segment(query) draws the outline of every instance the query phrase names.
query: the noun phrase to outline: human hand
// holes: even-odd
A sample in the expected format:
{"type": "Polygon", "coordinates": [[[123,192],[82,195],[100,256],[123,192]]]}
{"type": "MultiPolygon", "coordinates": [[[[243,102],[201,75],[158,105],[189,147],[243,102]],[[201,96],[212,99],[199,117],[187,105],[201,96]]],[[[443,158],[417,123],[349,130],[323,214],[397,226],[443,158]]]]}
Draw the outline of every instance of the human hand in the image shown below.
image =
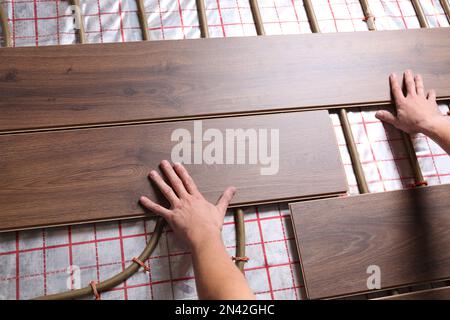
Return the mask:
{"type": "Polygon", "coordinates": [[[221,231],[225,214],[228,206],[235,192],[235,187],[228,187],[215,206],[205,199],[199,191],[195,183],[185,168],[180,164],[171,165],[167,160],[161,161],[161,167],[164,174],[168,179],[171,186],[169,186],[155,170],[151,171],[149,175],[150,179],[155,183],[171,205],[170,209],[165,208],[144,196],[140,198],[141,204],[148,209],[161,216],[166,220],[180,239],[188,244],[191,249],[200,244],[213,240],[221,239],[221,231]]]}
{"type": "Polygon", "coordinates": [[[429,90],[426,95],[422,77],[418,74],[414,77],[411,70],[406,70],[404,74],[404,84],[407,92],[406,97],[403,93],[395,74],[391,74],[389,78],[393,97],[397,110],[396,116],[389,111],[381,110],[376,113],[376,117],[381,120],[392,125],[401,130],[411,134],[418,133],[423,133],[428,135],[445,119],[439,111],[436,101],[436,94],[434,90],[429,90]]]}

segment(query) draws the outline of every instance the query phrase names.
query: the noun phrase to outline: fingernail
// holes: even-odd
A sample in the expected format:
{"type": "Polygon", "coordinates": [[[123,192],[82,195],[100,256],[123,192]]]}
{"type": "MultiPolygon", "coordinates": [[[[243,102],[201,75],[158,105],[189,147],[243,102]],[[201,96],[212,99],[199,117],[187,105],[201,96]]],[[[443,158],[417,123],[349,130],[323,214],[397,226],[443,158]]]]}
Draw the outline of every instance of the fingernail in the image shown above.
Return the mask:
{"type": "Polygon", "coordinates": [[[154,170],[152,170],[149,175],[153,177],[156,176],[156,171],[154,170]]]}

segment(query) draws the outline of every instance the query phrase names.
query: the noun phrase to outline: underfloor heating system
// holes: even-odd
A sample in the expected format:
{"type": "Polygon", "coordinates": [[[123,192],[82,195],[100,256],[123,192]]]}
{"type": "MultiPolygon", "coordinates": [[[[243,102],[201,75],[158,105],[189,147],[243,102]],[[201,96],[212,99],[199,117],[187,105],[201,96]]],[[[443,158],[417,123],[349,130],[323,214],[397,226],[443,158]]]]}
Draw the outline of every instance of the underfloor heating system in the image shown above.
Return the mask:
{"type": "MultiPolygon", "coordinates": [[[[144,247],[154,228],[155,219],[102,223],[0,234],[0,299],[27,299],[86,286],[92,280],[101,281],[123,270],[144,247]]],[[[245,275],[258,299],[304,299],[300,265],[287,204],[251,207],[245,208],[246,254],[251,260],[245,265],[245,275]]],[[[348,111],[348,117],[370,193],[407,188],[414,183],[414,177],[402,138],[398,131],[379,122],[374,116],[377,107],[348,111]]],[[[101,299],[197,299],[190,254],[187,248],[176,239],[172,231],[167,228],[148,262],[151,271],[141,270],[120,286],[101,294],[101,299]]],[[[56,0],[0,0],[8,14],[13,46],[37,46],[74,44],[76,40],[73,15],[68,1],[56,0]]],[[[81,0],[81,6],[87,43],[142,41],[136,0],[81,0]]],[[[151,40],[193,39],[201,37],[195,0],[146,0],[144,3],[151,40]]],[[[210,37],[256,36],[256,31],[248,0],[205,0],[206,13],[210,37]]],[[[310,33],[310,27],[302,0],[258,0],[266,35],[310,33]]],[[[359,0],[313,0],[313,5],[321,32],[367,32],[368,28],[359,0]]],[[[450,157],[432,141],[423,135],[412,136],[414,148],[425,180],[431,185],[450,183],[450,157]]],[[[419,28],[420,24],[410,0],[369,0],[378,30],[391,30],[419,28]]],[[[358,194],[358,189],[338,115],[331,111],[330,116],[334,125],[349,184],[349,194],[358,194]]],[[[421,4],[429,27],[450,27],[439,0],[421,0],[421,4]]],[[[235,251],[235,228],[232,212],[227,215],[223,231],[223,238],[231,256],[235,251]]],[[[443,115],[448,111],[448,105],[440,105],[443,115]]]]}

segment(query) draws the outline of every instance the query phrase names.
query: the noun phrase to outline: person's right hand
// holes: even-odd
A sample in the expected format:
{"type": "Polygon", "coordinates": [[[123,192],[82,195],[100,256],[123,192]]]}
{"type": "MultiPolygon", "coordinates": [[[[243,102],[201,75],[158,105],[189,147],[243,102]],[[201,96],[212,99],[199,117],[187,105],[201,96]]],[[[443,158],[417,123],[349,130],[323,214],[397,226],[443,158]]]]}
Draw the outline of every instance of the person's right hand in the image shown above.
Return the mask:
{"type": "Polygon", "coordinates": [[[390,112],[385,110],[381,110],[376,113],[376,117],[381,120],[394,126],[399,129],[411,134],[418,133],[423,133],[428,135],[437,126],[442,122],[446,120],[439,110],[436,101],[436,94],[434,90],[430,90],[426,94],[425,91],[422,77],[418,74],[415,77],[410,69],[404,72],[404,83],[406,91],[406,97],[403,93],[399,83],[395,74],[391,74],[389,78],[393,97],[397,110],[396,116],[390,112]]]}

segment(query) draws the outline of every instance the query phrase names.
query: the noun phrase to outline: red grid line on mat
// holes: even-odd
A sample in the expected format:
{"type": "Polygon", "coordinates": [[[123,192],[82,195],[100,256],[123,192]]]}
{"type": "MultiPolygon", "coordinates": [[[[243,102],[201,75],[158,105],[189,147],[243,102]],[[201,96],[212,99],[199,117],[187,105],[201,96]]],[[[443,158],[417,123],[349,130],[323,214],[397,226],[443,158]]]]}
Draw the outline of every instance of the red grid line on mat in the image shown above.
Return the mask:
{"type": "Polygon", "coordinates": [[[118,3],[118,11],[120,19],[120,27],[121,41],[124,42],[125,40],[123,25],[122,5],[122,0],[119,0],[118,3]]]}
{"type": "MultiPolygon", "coordinates": [[[[39,39],[38,34],[39,36],[38,29],[38,20],[36,19],[34,20],[35,28],[35,36],[36,46],[40,45],[39,44],[39,39]]],[[[37,8],[36,1],[34,1],[34,14],[36,18],[37,16],[37,8]]]]}
{"type": "MultiPolygon", "coordinates": [[[[152,281],[152,269],[150,263],[148,263],[149,270],[148,273],[148,280],[151,298],[152,300],[154,299],[154,295],[152,281]]],[[[147,225],[144,221],[143,225],[144,229],[145,241],[147,244],[149,240],[148,234],[149,235],[148,231],[147,230],[147,225]]]]}
{"type": "MultiPolygon", "coordinates": [[[[222,31],[222,36],[225,37],[226,37],[225,27],[223,18],[221,9],[220,2],[219,0],[216,0],[217,5],[217,9],[220,21],[220,23],[222,31]]],[[[214,27],[214,25],[210,25],[210,27],[214,27]]]]}
{"type": "MultiPolygon", "coordinates": [[[[60,19],[56,19],[57,31],[57,43],[59,46],[60,42],[60,19]]],[[[60,6],[56,3],[55,2],[56,17],[60,16],[59,7],[60,6]]]]}
{"type": "Polygon", "coordinates": [[[20,298],[20,266],[19,247],[19,232],[15,232],[15,244],[16,248],[15,252],[16,264],[16,300],[19,300],[20,298]]]}
{"type": "MultiPolygon", "coordinates": [[[[283,221],[282,222],[283,218],[279,205],[278,207],[279,215],[281,222],[284,241],[284,243],[286,251],[291,274],[292,282],[295,288],[295,282],[296,284],[295,278],[295,274],[294,276],[295,271],[293,268],[292,262],[290,257],[288,244],[286,240],[289,238],[285,229],[283,221]]],[[[297,292],[297,290],[294,290],[294,292],[296,300],[300,299],[299,298],[299,294],[297,292]]],[[[290,221],[290,216],[289,219],[290,221]]]]}
{"type": "Polygon", "coordinates": [[[239,5],[239,0],[236,0],[236,7],[238,11],[239,17],[239,22],[241,26],[241,30],[242,34],[245,34],[245,32],[243,24],[244,24],[241,11],[241,7],[239,5]]]}
{"type": "MultiPolygon", "coordinates": [[[[172,298],[175,298],[175,294],[173,284],[174,281],[173,280],[174,277],[173,277],[171,265],[171,253],[170,255],[169,250],[168,248],[168,253],[167,258],[168,256],[169,270],[169,281],[171,285],[171,290],[172,298]]],[[[167,247],[169,248],[168,236],[165,237],[167,247]]]]}
{"type": "Polygon", "coordinates": [[[69,265],[70,283],[70,288],[71,290],[74,289],[74,282],[73,271],[74,273],[73,266],[73,259],[72,240],[72,227],[70,226],[68,226],[68,237],[69,255],[69,265]]]}
{"type": "MultiPolygon", "coordinates": [[[[122,224],[119,220],[118,224],[119,238],[120,247],[121,261],[122,272],[126,267],[125,264],[125,255],[123,241],[122,228],[122,224]]],[[[124,296],[127,301],[128,298],[128,293],[126,288],[127,286],[127,281],[124,281],[124,288],[125,286],[124,292],[124,296]]]]}
{"type": "MultiPolygon", "coordinates": [[[[73,233],[71,227],[67,227],[68,240],[65,244],[48,245],[48,239],[40,246],[33,248],[20,248],[19,239],[20,232],[15,233],[15,250],[0,252],[0,256],[10,255],[15,261],[15,273],[6,279],[16,281],[16,289],[15,298],[20,300],[20,280],[29,277],[46,277],[52,274],[66,271],[63,269],[49,272],[42,266],[43,272],[34,274],[20,274],[20,254],[35,251],[41,251],[44,256],[47,249],[66,248],[69,252],[69,264],[74,263],[71,251],[74,247],[86,244],[93,244],[95,248],[95,261],[93,265],[81,266],[82,270],[92,269],[96,271],[96,279],[100,280],[100,268],[104,266],[113,265],[123,266],[131,262],[125,259],[125,252],[120,259],[111,263],[104,263],[100,262],[98,244],[118,240],[122,243],[126,239],[143,237],[146,239],[151,233],[147,232],[145,222],[143,222],[144,228],[142,232],[135,232],[106,237],[98,236],[97,231],[97,225],[93,226],[93,240],[83,241],[73,241],[73,233]]],[[[63,37],[74,36],[74,32],[60,32],[59,26],[54,34],[42,35],[39,28],[35,27],[33,35],[18,35],[17,24],[30,22],[37,27],[39,21],[49,21],[56,19],[56,25],[62,24],[62,19],[70,16],[59,11],[58,0],[11,0],[3,3],[12,4],[12,13],[16,12],[14,4],[31,3],[35,9],[38,3],[55,3],[57,9],[55,17],[38,17],[37,11],[33,10],[35,16],[28,18],[16,18],[14,13],[10,19],[12,26],[14,44],[18,40],[31,40],[34,45],[44,43],[43,39],[50,38],[55,38],[55,43],[60,43],[63,37]]],[[[240,33],[245,34],[244,27],[253,26],[248,5],[244,5],[238,0],[234,1],[235,6],[231,5],[231,1],[212,0],[217,3],[217,8],[211,5],[207,7],[208,20],[213,15],[219,15],[219,23],[210,24],[210,27],[219,27],[223,32],[222,36],[227,36],[233,34],[228,32],[228,27],[239,26],[240,33]],[[227,22],[223,15],[224,10],[236,11],[239,17],[238,22],[227,22]]],[[[96,40],[95,35],[99,35],[98,42],[104,42],[103,32],[117,32],[122,41],[126,40],[129,31],[139,30],[138,27],[124,26],[123,19],[124,14],[136,14],[136,10],[124,10],[121,6],[117,12],[103,8],[97,0],[98,12],[93,14],[86,14],[85,19],[98,16],[99,30],[87,30],[88,39],[96,40]],[[101,16],[119,14],[120,20],[120,27],[116,29],[103,24],[101,16]]],[[[287,233],[282,223],[283,232],[282,238],[275,240],[266,240],[260,223],[267,221],[287,220],[290,214],[283,215],[280,210],[273,215],[263,212],[257,207],[255,219],[246,217],[246,227],[256,222],[260,240],[247,243],[246,247],[250,248],[259,246],[266,251],[266,245],[273,243],[283,243],[288,249],[288,241],[295,239],[287,233]]],[[[293,274],[300,261],[292,261],[288,253],[288,259],[286,263],[278,264],[269,264],[267,254],[262,263],[252,267],[245,268],[246,272],[262,270],[267,274],[267,282],[272,281],[270,271],[282,267],[290,266],[293,285],[279,289],[275,289],[270,285],[268,290],[258,290],[257,294],[269,294],[271,298],[275,298],[275,293],[294,290],[296,298],[300,298],[297,291],[302,285],[296,285],[293,274]]],[[[185,24],[166,26],[163,20],[167,15],[180,15],[180,22],[184,13],[196,15],[196,10],[184,6],[187,1],[177,0],[178,6],[176,10],[161,10],[161,6],[151,6],[148,14],[156,14],[161,22],[160,26],[149,26],[151,31],[161,30],[162,38],[173,39],[174,34],[165,35],[165,30],[174,30],[186,28],[199,28],[196,24],[191,25],[185,24]]],[[[290,4],[284,4],[265,2],[262,6],[263,21],[267,16],[263,8],[273,8],[278,13],[284,10],[294,10],[293,18],[284,19],[279,15],[273,16],[272,20],[264,23],[266,27],[273,25],[298,24],[301,32],[300,23],[308,23],[304,18],[304,12],[296,12],[303,9],[299,1],[292,0],[290,4]]],[[[149,287],[151,292],[151,298],[158,298],[154,287],[163,284],[170,284],[172,298],[176,297],[174,284],[184,281],[193,280],[193,277],[180,277],[174,278],[171,273],[167,279],[154,281],[153,276],[157,269],[148,274],[148,281],[131,285],[127,283],[111,291],[128,291],[132,288],[149,287]]],[[[333,23],[338,31],[336,21],[349,21],[353,25],[363,17],[356,14],[349,19],[335,17],[331,19],[325,18],[319,18],[321,26],[328,23],[333,23]]],[[[149,261],[160,261],[164,258],[174,258],[181,255],[189,256],[189,252],[183,251],[174,253],[168,248],[166,254],[152,256],[149,261]]],[[[390,18],[402,18],[406,28],[407,24],[405,18],[415,18],[414,15],[397,14],[387,11],[385,17],[390,18]]],[[[363,124],[367,126],[378,122],[362,117],[361,121],[351,121],[352,128],[363,124]]],[[[425,159],[446,156],[445,154],[435,154],[429,146],[430,153],[418,155],[419,159],[425,159]]],[[[379,159],[375,157],[370,161],[364,161],[362,165],[374,163],[380,166],[392,159],[379,159]]],[[[436,174],[430,174],[426,177],[444,177],[450,175],[439,173],[435,165],[436,174]]],[[[381,181],[375,181],[369,180],[369,183],[386,182],[397,179],[381,177],[381,181]]],[[[333,12],[342,1],[326,1],[332,5],[333,12]]],[[[382,1],[383,5],[395,3],[399,5],[406,1],[382,1]]],[[[350,13],[350,6],[358,1],[345,1],[346,9],[350,13]]],[[[415,141],[425,141],[429,145],[426,137],[416,137],[415,141]]],[[[166,246],[171,246],[166,236],[172,232],[169,230],[164,233],[166,237],[166,246]]],[[[406,160],[402,157],[393,157],[392,161],[406,160]]],[[[182,38],[188,37],[185,29],[182,33],[182,38]]],[[[389,139],[383,140],[375,140],[391,142],[399,139],[389,139]]],[[[0,285],[6,278],[0,275],[0,285]]],[[[48,279],[43,285],[49,286],[51,284],[48,279]]],[[[161,4],[161,1],[146,1],[148,2],[161,4]]],[[[113,226],[111,230],[118,230],[119,226],[113,226]]],[[[364,141],[358,141],[358,145],[364,145],[364,141]]],[[[411,178],[400,177],[400,180],[406,180],[411,178]]],[[[227,222],[226,225],[234,225],[234,222],[227,222]]],[[[128,230],[122,224],[122,231],[128,230]]],[[[285,31],[282,27],[280,33],[285,31]]],[[[226,248],[234,248],[233,245],[226,248]]],[[[169,268],[170,274],[173,269],[169,268]]],[[[126,2],[122,0],[121,4],[126,2]]]]}
{"type": "Polygon", "coordinates": [[[272,287],[272,283],[269,270],[269,266],[267,258],[266,248],[264,242],[264,236],[262,230],[260,217],[258,207],[256,207],[256,211],[257,221],[259,231],[262,243],[262,248],[264,259],[264,266],[266,270],[268,280],[269,290],[270,294],[272,299],[274,299],[273,289],[272,287]]]}
{"type": "Polygon", "coordinates": [[[42,230],[43,249],[42,252],[43,250],[43,275],[44,291],[44,295],[48,294],[47,293],[47,277],[46,258],[46,249],[45,247],[46,245],[45,230],[42,230]]]}
{"type": "MultiPolygon", "coordinates": [[[[97,0],[98,15],[99,23],[100,33],[99,31],[101,41],[102,43],[104,42],[103,37],[103,28],[101,16],[101,11],[100,0],[97,0]]],[[[90,31],[86,30],[84,31],[87,33],[90,31]]],[[[85,17],[87,16],[83,14],[84,18],[85,17]]]]}
{"type": "MultiPolygon", "coordinates": [[[[98,242],[97,231],[97,227],[95,223],[93,227],[94,231],[94,240],[95,254],[96,272],[96,281],[100,281],[100,268],[99,257],[98,242]]],[[[94,280],[93,278],[92,280],[94,280]]]]}
{"type": "MultiPolygon", "coordinates": [[[[376,161],[376,157],[372,146],[373,145],[369,144],[369,149],[372,155],[376,168],[379,180],[382,182],[383,187],[383,191],[386,191],[386,189],[380,170],[378,162],[376,161]]],[[[362,118],[362,122],[364,130],[365,135],[368,139],[368,135],[367,126],[364,120],[364,115],[362,118]]]]}

